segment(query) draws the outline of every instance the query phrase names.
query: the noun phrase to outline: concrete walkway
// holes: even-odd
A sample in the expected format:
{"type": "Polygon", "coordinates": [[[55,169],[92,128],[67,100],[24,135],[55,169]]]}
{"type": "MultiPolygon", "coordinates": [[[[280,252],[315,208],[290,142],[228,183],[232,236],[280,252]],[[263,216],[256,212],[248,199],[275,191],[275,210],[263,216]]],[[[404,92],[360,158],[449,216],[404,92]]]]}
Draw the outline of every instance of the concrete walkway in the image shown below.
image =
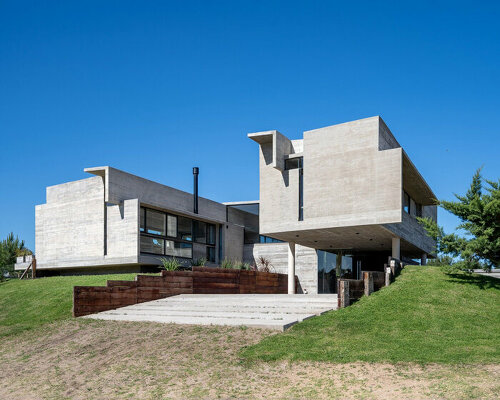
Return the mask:
{"type": "Polygon", "coordinates": [[[162,299],[133,305],[86,316],[82,318],[127,321],[146,321],[168,323],[203,325],[216,325],[243,326],[278,330],[283,331],[298,322],[337,308],[337,294],[316,295],[258,294],[196,294],[192,295],[184,294],[162,299]]]}
{"type": "Polygon", "coordinates": [[[484,270],[480,269],[475,269],[474,272],[475,273],[480,275],[487,276],[494,278],[500,279],[500,270],[496,269],[495,269],[490,272],[485,272],[484,270]]]}

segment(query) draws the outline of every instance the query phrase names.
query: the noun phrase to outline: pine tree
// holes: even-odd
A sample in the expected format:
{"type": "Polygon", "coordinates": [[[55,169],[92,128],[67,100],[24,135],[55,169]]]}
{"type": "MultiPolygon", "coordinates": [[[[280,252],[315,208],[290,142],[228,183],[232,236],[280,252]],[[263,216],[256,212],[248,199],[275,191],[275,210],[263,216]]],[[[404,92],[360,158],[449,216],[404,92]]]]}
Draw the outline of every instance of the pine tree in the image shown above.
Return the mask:
{"type": "Polygon", "coordinates": [[[444,230],[429,218],[418,218],[427,232],[437,243],[436,253],[454,257],[459,259],[457,266],[461,268],[473,269],[478,268],[489,269],[500,266],[500,180],[492,181],[484,179],[481,175],[481,169],[478,169],[474,175],[469,189],[464,196],[455,194],[457,201],[439,201],[437,204],[458,217],[461,222],[457,229],[465,231],[466,235],[460,236],[454,233],[450,234],[445,234],[444,230]],[[484,187],[483,181],[488,185],[484,187]]]}

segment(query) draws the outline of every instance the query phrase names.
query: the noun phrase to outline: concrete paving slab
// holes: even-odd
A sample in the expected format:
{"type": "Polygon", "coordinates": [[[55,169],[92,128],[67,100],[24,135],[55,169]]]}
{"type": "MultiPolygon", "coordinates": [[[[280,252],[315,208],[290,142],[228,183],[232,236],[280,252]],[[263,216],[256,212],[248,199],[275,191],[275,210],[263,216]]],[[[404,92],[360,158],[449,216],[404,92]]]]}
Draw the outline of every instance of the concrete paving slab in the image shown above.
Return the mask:
{"type": "Polygon", "coordinates": [[[260,295],[252,294],[216,295],[212,294],[202,295],[188,295],[184,294],[119,308],[83,317],[84,318],[124,321],[146,321],[166,323],[206,325],[247,326],[283,331],[296,323],[337,308],[337,295],[260,295]]]}

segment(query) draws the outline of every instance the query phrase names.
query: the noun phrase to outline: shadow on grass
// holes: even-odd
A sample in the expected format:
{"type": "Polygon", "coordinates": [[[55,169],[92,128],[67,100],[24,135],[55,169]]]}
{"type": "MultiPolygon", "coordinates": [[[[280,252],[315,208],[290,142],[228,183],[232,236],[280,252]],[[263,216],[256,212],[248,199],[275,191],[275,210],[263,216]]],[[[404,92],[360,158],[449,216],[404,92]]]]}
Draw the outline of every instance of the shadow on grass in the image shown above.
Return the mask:
{"type": "Polygon", "coordinates": [[[500,289],[500,279],[495,278],[482,275],[478,275],[461,273],[450,273],[446,274],[451,278],[450,282],[462,284],[470,284],[475,285],[481,289],[487,289],[491,288],[500,289]]]}

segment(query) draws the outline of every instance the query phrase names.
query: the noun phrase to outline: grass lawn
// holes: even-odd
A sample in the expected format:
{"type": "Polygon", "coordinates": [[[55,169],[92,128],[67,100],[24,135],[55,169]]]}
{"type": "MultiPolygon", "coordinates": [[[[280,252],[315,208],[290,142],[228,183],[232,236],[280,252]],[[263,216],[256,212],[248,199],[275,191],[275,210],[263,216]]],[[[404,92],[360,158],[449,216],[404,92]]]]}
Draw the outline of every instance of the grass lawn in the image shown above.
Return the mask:
{"type": "Polygon", "coordinates": [[[499,282],[480,276],[445,276],[436,268],[408,267],[393,285],[359,302],[354,306],[305,321],[284,334],[241,327],[197,326],[132,322],[104,321],[70,318],[73,285],[103,285],[107,279],[133,279],[136,274],[59,277],[22,281],[15,280],[0,284],[0,360],[2,379],[0,399],[145,399],[233,398],[264,399],[375,399],[379,400],[420,399],[497,399],[500,388],[500,369],[497,346],[499,337],[499,282]]]}
{"type": "Polygon", "coordinates": [[[73,290],[73,286],[94,286],[105,285],[108,279],[127,280],[133,280],[137,274],[133,273],[130,274],[90,275],[42,278],[31,280],[11,280],[0,283],[0,337],[18,333],[27,330],[32,329],[44,324],[71,317],[73,290]]]}
{"type": "Polygon", "coordinates": [[[408,266],[391,286],[362,299],[352,306],[304,321],[283,334],[267,337],[259,343],[243,349],[240,355],[251,360],[293,360],[326,361],[346,363],[359,361],[376,362],[459,363],[498,363],[500,359],[500,280],[485,276],[460,274],[446,275],[437,267],[408,266]]]}

